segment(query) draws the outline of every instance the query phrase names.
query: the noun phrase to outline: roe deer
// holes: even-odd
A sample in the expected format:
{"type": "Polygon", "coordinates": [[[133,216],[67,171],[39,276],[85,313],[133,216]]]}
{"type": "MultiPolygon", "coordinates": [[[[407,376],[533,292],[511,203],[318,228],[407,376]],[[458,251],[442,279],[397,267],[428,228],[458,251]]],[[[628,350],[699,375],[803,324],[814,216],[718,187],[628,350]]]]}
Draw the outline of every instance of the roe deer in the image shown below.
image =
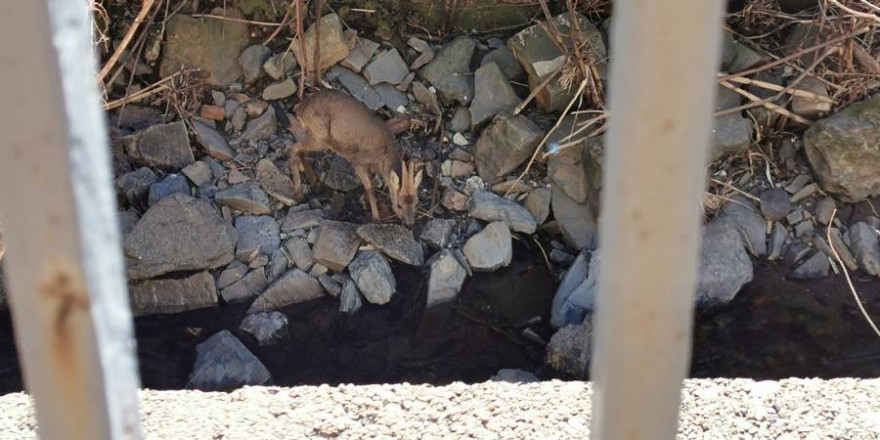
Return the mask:
{"type": "Polygon", "coordinates": [[[364,188],[369,201],[373,220],[379,220],[379,214],[373,189],[371,174],[380,174],[388,185],[393,211],[407,225],[414,224],[418,198],[418,189],[422,180],[422,171],[415,173],[415,165],[401,160],[396,149],[394,137],[387,125],[364,105],[353,97],[337,91],[323,90],[313,94],[294,106],[297,120],[291,120],[275,105],[278,118],[296,136],[296,142],[288,144],[287,149],[296,198],[302,201],[302,185],[299,167],[302,166],[312,186],[317,185],[317,180],[305,156],[309,152],[330,150],[347,160],[353,167],[364,188]]]}

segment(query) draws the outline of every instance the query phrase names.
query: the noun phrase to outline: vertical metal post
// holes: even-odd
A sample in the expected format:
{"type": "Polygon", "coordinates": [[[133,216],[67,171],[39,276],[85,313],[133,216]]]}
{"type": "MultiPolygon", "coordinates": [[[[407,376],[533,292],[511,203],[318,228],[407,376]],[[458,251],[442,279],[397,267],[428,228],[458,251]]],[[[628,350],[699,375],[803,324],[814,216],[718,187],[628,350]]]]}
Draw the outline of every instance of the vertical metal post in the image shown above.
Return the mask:
{"type": "Polygon", "coordinates": [[[7,37],[0,45],[0,103],[0,145],[0,204],[8,246],[6,270],[18,348],[28,390],[34,398],[40,437],[44,440],[65,439],[140,439],[136,391],[139,385],[134,354],[134,340],[123,267],[105,124],[100,106],[91,41],[91,22],[85,0],[33,0],[15,3],[14,12],[0,15],[0,26],[7,37]]]}
{"type": "Polygon", "coordinates": [[[604,440],[675,439],[681,386],[689,365],[692,321],[699,253],[699,203],[704,187],[704,169],[710,137],[716,89],[715,76],[719,65],[723,6],[722,0],[681,0],[675,1],[617,0],[613,27],[610,96],[611,117],[606,148],[606,164],[600,238],[602,262],[600,269],[591,378],[595,381],[591,438],[604,440]]]}

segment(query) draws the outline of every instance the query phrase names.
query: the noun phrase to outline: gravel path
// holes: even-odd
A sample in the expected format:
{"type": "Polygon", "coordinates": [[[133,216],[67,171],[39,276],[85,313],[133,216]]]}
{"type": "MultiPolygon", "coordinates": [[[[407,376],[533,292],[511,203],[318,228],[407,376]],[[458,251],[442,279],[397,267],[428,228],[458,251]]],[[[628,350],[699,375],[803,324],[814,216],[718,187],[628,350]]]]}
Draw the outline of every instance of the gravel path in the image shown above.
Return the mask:
{"type": "MultiPolygon", "coordinates": [[[[350,439],[439,439],[462,438],[487,439],[583,439],[588,432],[591,389],[589,383],[554,381],[521,385],[495,382],[472,385],[455,384],[441,387],[410,385],[273,388],[246,388],[230,393],[207,393],[192,391],[143,391],[141,395],[145,431],[148,439],[294,439],[317,438],[350,439]]],[[[880,380],[841,379],[828,381],[795,379],[779,381],[719,380],[687,380],[679,439],[880,439],[880,380]]],[[[29,399],[23,393],[0,396],[0,439],[35,439],[35,424],[29,399]]]]}

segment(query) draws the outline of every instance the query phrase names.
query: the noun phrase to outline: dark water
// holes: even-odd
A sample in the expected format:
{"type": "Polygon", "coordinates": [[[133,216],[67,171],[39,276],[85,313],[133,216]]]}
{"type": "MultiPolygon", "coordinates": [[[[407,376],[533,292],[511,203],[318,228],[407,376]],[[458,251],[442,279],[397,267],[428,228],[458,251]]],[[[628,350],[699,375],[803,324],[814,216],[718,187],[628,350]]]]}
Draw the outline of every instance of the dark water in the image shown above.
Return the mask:
{"type": "MultiPolygon", "coordinates": [[[[243,305],[226,305],[216,309],[136,319],[138,350],[143,386],[156,389],[183,389],[195,357],[195,345],[224,327],[237,335],[266,364],[277,385],[399,382],[443,384],[453,381],[477,382],[485,380],[501,368],[523,368],[548,379],[554,375],[542,367],[544,346],[522,336],[522,328],[530,327],[546,341],[552,333],[549,327],[535,321],[547,322],[547,314],[533,311],[548,311],[555,284],[542,258],[523,260],[523,256],[541,254],[518,243],[514,254],[520,256],[509,268],[490,274],[476,274],[467,281],[457,303],[424,315],[427,274],[407,267],[396,267],[400,292],[390,304],[382,306],[365,305],[354,317],[337,314],[338,301],[330,297],[282,309],[290,320],[289,338],[283,345],[264,348],[236,329],[247,308],[243,305]]],[[[794,377],[880,377],[880,342],[862,318],[842,277],[806,282],[785,281],[786,268],[758,264],[753,280],[730,305],[717,310],[697,312],[691,377],[744,377],[763,379],[794,377]]],[[[8,311],[0,315],[0,394],[22,390],[8,311]]],[[[880,321],[880,279],[860,276],[853,280],[870,314],[880,321]]]]}

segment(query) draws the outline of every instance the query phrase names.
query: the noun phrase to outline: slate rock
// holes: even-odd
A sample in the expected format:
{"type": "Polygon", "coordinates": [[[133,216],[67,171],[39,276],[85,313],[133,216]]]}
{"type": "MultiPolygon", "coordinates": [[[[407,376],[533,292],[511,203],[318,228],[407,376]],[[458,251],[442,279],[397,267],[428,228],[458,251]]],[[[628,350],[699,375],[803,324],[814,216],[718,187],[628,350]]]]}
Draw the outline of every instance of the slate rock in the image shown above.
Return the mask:
{"type": "MultiPolygon", "coordinates": [[[[336,13],[322,16],[320,26],[320,52],[319,67],[323,70],[345,59],[350,53],[350,43],[344,37],[341,20],[336,13]]],[[[316,23],[314,23],[304,32],[305,54],[300,53],[301,44],[298,39],[294,39],[290,46],[293,50],[297,60],[305,71],[310,72],[314,70],[314,58],[316,39],[316,23]]]]}
{"type": "Polygon", "coordinates": [[[225,391],[248,385],[268,385],[272,379],[271,374],[261,362],[234,336],[227,330],[222,330],[196,347],[196,358],[194,367],[187,384],[187,388],[198,389],[204,391],[225,391]]]}
{"type": "Polygon", "coordinates": [[[598,240],[598,212],[592,203],[578,203],[573,200],[557,186],[552,186],[551,191],[551,205],[554,217],[560,227],[565,243],[570,247],[577,250],[596,249],[598,240]]]}
{"type": "Polygon", "coordinates": [[[788,235],[788,231],[786,229],[781,223],[777,222],[773,226],[768,242],[768,255],[767,257],[768,261],[774,261],[779,259],[782,255],[788,235]]]}
{"type": "MultiPolygon", "coordinates": [[[[791,108],[793,112],[809,119],[814,119],[824,116],[831,111],[831,103],[820,99],[795,95],[792,97],[791,108]]],[[[796,89],[809,92],[821,97],[829,98],[828,92],[825,84],[817,78],[808,76],[804,78],[797,84],[796,89]]]]}
{"type": "MultiPolygon", "coordinates": [[[[220,291],[220,295],[226,303],[249,299],[257,296],[263,292],[267,286],[267,281],[265,269],[261,267],[252,270],[239,280],[224,288],[220,291]]],[[[248,267],[242,266],[246,269],[248,267]]]]}
{"type": "Polygon", "coordinates": [[[288,328],[288,321],[285,315],[276,311],[271,311],[260,313],[252,314],[245,317],[239,327],[243,331],[252,335],[257,341],[258,345],[262,347],[274,345],[280,342],[286,337],[288,328]]]}
{"type": "Polygon", "coordinates": [[[148,204],[151,206],[157,203],[161,200],[173,194],[183,194],[188,196],[191,195],[189,186],[185,177],[181,174],[171,174],[164,179],[154,183],[150,186],[148,196],[148,204]]]}
{"type": "Polygon", "coordinates": [[[516,369],[501,369],[488,380],[496,382],[521,383],[532,383],[541,381],[536,375],[527,371],[516,369]]]}
{"type": "Polygon", "coordinates": [[[539,188],[536,188],[530,191],[524,202],[525,207],[530,213],[535,220],[536,224],[540,225],[544,223],[550,214],[551,194],[551,189],[546,187],[539,188]]]}
{"type": "Polygon", "coordinates": [[[297,65],[297,62],[292,52],[284,52],[279,54],[275,54],[265,61],[263,68],[267,75],[276,80],[280,80],[288,76],[292,75],[297,65]]]}
{"type": "MultiPolygon", "coordinates": [[[[165,78],[184,68],[199,68],[203,72],[208,74],[208,84],[227,84],[235,81],[242,76],[242,70],[237,58],[249,42],[248,24],[242,22],[204,18],[196,19],[186,14],[177,14],[169,19],[165,32],[165,44],[163,50],[163,57],[160,67],[160,75],[165,78]]],[[[211,14],[236,19],[242,19],[245,17],[234,7],[214,8],[211,14]]]]}
{"type": "Polygon", "coordinates": [[[360,244],[355,225],[347,223],[332,221],[327,221],[321,224],[318,230],[313,249],[313,254],[315,261],[323,265],[336,272],[342,272],[355,255],[360,244]]]}
{"type": "Polygon", "coordinates": [[[576,146],[570,147],[550,156],[547,163],[547,177],[552,183],[566,193],[567,196],[577,203],[585,203],[590,193],[590,181],[587,175],[587,170],[584,151],[587,146],[584,143],[576,146]]]}
{"type": "Polygon", "coordinates": [[[820,224],[826,225],[831,222],[832,216],[836,208],[836,203],[833,197],[824,197],[817,202],[815,206],[815,216],[817,220],[820,224]]]}
{"type": "Polygon", "coordinates": [[[486,54],[482,59],[480,65],[483,66],[490,63],[496,64],[507,79],[514,80],[524,73],[523,68],[515,58],[512,50],[505,44],[505,45],[494,50],[486,54]]]}
{"type": "Polygon", "coordinates": [[[238,261],[233,261],[228,267],[221,272],[217,280],[217,288],[222,289],[227,287],[244,277],[248,272],[248,266],[238,261]]]}
{"type": "Polygon", "coordinates": [[[414,239],[412,231],[400,225],[390,224],[382,224],[374,223],[360,226],[357,230],[358,236],[363,240],[376,248],[384,254],[393,259],[409,265],[420,266],[424,264],[424,253],[420,244],[414,239]]]}
{"type": "Polygon", "coordinates": [[[396,49],[391,49],[376,56],[374,60],[367,66],[363,73],[365,78],[369,81],[369,84],[374,86],[380,83],[388,83],[394,85],[400,84],[409,72],[409,68],[404,61],[396,49]]]}
{"type": "Polygon", "coordinates": [[[285,174],[271,161],[267,159],[262,159],[257,163],[256,168],[255,177],[260,187],[266,194],[287,206],[291,206],[295,204],[294,193],[294,188],[292,180],[285,174]]]}
{"type": "Polygon", "coordinates": [[[761,205],[760,203],[761,212],[767,220],[774,221],[780,221],[791,211],[792,203],[787,194],[782,188],[773,188],[763,192],[760,197],[761,205]]]}
{"type": "Polygon", "coordinates": [[[286,233],[302,229],[311,229],[320,225],[323,221],[323,212],[319,209],[313,209],[294,211],[296,210],[290,209],[282,222],[281,231],[286,233]]]}
{"type": "Polygon", "coordinates": [[[379,46],[379,44],[367,39],[354,37],[356,38],[356,42],[350,51],[348,56],[340,64],[344,67],[356,72],[360,72],[372,58],[379,46]]]}
{"type": "Polygon", "coordinates": [[[323,288],[317,279],[297,269],[292,269],[282,276],[268,287],[251,305],[248,314],[272,311],[290,305],[310,301],[324,296],[323,288]]]}
{"type": "Polygon", "coordinates": [[[388,303],[397,291],[396,280],[390,266],[380,253],[373,251],[360,251],[349,266],[349,271],[359,290],[370,303],[379,305],[388,303]]]}
{"type": "Polygon", "coordinates": [[[283,80],[269,84],[263,91],[261,96],[263,100],[270,101],[283,99],[294,95],[297,91],[297,85],[291,77],[283,80]]]}
{"type": "Polygon", "coordinates": [[[382,83],[376,85],[374,88],[387,109],[396,113],[400,107],[406,108],[409,104],[409,100],[407,99],[406,95],[399,91],[392,85],[388,83],[382,83]]]}
{"type": "Polygon", "coordinates": [[[154,171],[146,167],[141,167],[139,169],[126,173],[116,180],[116,188],[119,190],[133,207],[140,209],[145,209],[149,206],[148,201],[148,196],[150,188],[154,183],[158,181],[158,177],[154,171]]]}
{"type": "Polygon", "coordinates": [[[419,76],[436,88],[441,99],[444,103],[449,104],[456,102],[463,105],[469,105],[474,95],[474,87],[472,73],[470,66],[471,59],[477,44],[470,37],[460,36],[445,45],[430,63],[429,63],[419,71],[419,76]]]}
{"type": "Polygon", "coordinates": [[[246,213],[262,215],[271,213],[271,208],[269,200],[267,196],[255,182],[247,182],[234,185],[225,190],[220,191],[216,193],[215,198],[218,204],[222,206],[228,206],[233,209],[246,213]]]}
{"type": "Polygon", "coordinates": [[[245,262],[249,262],[258,255],[270,255],[280,247],[280,233],[278,225],[274,218],[267,216],[252,216],[244,215],[236,218],[235,223],[235,228],[239,238],[235,253],[235,258],[240,261],[245,262]]]}
{"type": "Polygon", "coordinates": [[[458,222],[453,219],[431,219],[424,224],[419,238],[431,247],[437,249],[442,249],[446,247],[453,234],[458,222]]]}
{"type": "Polygon", "coordinates": [[[271,54],[271,50],[267,47],[261,44],[255,44],[248,47],[239,55],[238,60],[244,75],[244,82],[249,84],[259,79],[263,73],[263,65],[267,60],[271,54]]]}
{"type": "Polygon", "coordinates": [[[200,160],[191,164],[183,169],[182,172],[196,187],[199,187],[206,184],[210,184],[212,180],[212,173],[210,167],[206,162],[200,160]]]}
{"type": "Polygon", "coordinates": [[[196,135],[196,140],[205,150],[208,155],[218,160],[223,161],[232,160],[235,155],[234,149],[232,150],[224,137],[214,129],[198,121],[191,121],[196,135]]]}
{"type": "Polygon", "coordinates": [[[525,207],[485,190],[478,190],[473,193],[468,205],[468,212],[469,216],[488,222],[503,221],[513,231],[531,234],[535,232],[537,224],[531,214],[525,207]]]}
{"type": "Polygon", "coordinates": [[[541,129],[526,117],[521,115],[513,117],[504,115],[500,115],[495,117],[481,135],[475,146],[475,155],[477,168],[480,176],[488,183],[496,183],[501,180],[504,175],[513,171],[531,156],[543,136],[541,129]]]}
{"type": "Polygon", "coordinates": [[[454,301],[459,293],[464,282],[467,276],[467,272],[450,250],[443,250],[437,256],[432,258],[428,286],[427,303],[426,308],[428,309],[443,304],[454,301]]]}
{"type": "Polygon", "coordinates": [[[853,253],[855,258],[859,265],[866,273],[876,276],[880,275],[880,241],[874,228],[864,222],[858,222],[851,226],[848,232],[853,253]]]}
{"type": "Polygon", "coordinates": [[[213,307],[217,305],[217,292],[214,278],[207,272],[200,272],[183,278],[153,279],[132,282],[129,286],[129,295],[132,312],[136,315],[177,313],[186,311],[213,307]]]}
{"type": "Polygon", "coordinates": [[[130,137],[127,142],[127,152],[133,161],[138,164],[169,171],[178,171],[195,161],[190,145],[186,125],[181,121],[168,124],[156,125],[147,128],[130,137]]]}
{"type": "Polygon", "coordinates": [[[450,121],[447,125],[448,129],[453,132],[462,132],[468,130],[471,126],[471,115],[470,111],[468,107],[458,107],[455,111],[450,121]]]}
{"type": "Polygon", "coordinates": [[[194,271],[224,266],[232,262],[236,243],[238,239],[235,229],[219,215],[217,211],[207,202],[179,194],[174,194],[162,200],[147,211],[131,233],[124,238],[123,246],[128,265],[128,277],[135,280],[154,277],[168,273],[182,271],[194,271]]]}
{"type": "Polygon", "coordinates": [[[284,244],[284,246],[297,268],[303,271],[308,271],[314,264],[314,259],[312,251],[306,238],[304,237],[290,237],[284,244]]]}
{"type": "Polygon", "coordinates": [[[489,224],[480,232],[472,236],[465,244],[463,251],[469,265],[474,271],[490,272],[509,265],[512,260],[512,238],[508,226],[503,222],[495,222],[489,224]]]}
{"type": "Polygon", "coordinates": [[[753,267],[736,224],[729,218],[716,218],[705,227],[702,238],[701,255],[701,262],[698,276],[697,303],[702,306],[730,303],[743,286],[753,279],[753,267]]]}
{"type": "Polygon", "coordinates": [[[350,279],[346,279],[339,296],[340,298],[340,303],[339,312],[346,314],[355,314],[362,306],[361,294],[358,290],[356,283],[350,279]]]}
{"type": "Polygon", "coordinates": [[[566,273],[555,294],[551,307],[551,325],[556,328],[561,328],[570,324],[580,324],[588,313],[593,311],[595,307],[595,300],[598,290],[598,259],[595,255],[590,259],[585,252],[581,252],[566,273]]]}
{"type": "Polygon", "coordinates": [[[489,63],[477,69],[474,78],[474,97],[470,107],[472,129],[479,127],[496,115],[501,114],[512,114],[517,105],[522,101],[515,92],[509,81],[495,63],[489,63]]]}
{"type": "Polygon", "coordinates": [[[555,371],[566,374],[576,379],[586,379],[589,373],[592,351],[593,327],[592,320],[588,318],[580,325],[568,325],[558,330],[551,338],[547,348],[545,363],[555,371]]]}
{"type": "Polygon", "coordinates": [[[244,131],[241,135],[241,140],[246,141],[255,141],[264,140],[274,136],[277,128],[277,122],[274,111],[265,111],[262,115],[255,119],[249,121],[246,126],[244,131]]]}
{"type": "Polygon", "coordinates": [[[828,276],[830,268],[830,262],[827,256],[821,252],[815,252],[811,257],[804,261],[788,275],[788,279],[801,280],[810,280],[823,278],[828,276]]]}
{"type": "Polygon", "coordinates": [[[758,256],[765,256],[767,253],[766,238],[766,232],[767,228],[765,220],[761,217],[754,205],[747,198],[740,196],[734,196],[723,208],[722,215],[735,223],[740,231],[746,247],[753,253],[758,256]]]}
{"type": "Polygon", "coordinates": [[[361,76],[343,67],[335,66],[328,72],[327,77],[339,81],[346,90],[354,97],[370,109],[376,111],[382,108],[384,103],[379,95],[373,87],[361,76]]]}

